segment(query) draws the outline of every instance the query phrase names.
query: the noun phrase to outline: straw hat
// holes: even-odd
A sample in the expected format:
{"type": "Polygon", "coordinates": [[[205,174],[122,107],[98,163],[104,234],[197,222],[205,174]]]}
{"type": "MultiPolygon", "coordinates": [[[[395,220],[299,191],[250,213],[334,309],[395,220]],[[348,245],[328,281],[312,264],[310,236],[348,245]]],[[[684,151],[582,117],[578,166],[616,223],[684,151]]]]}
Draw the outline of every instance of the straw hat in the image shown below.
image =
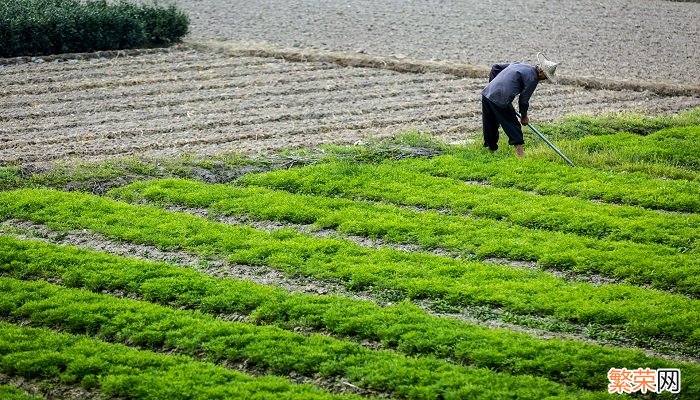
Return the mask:
{"type": "Polygon", "coordinates": [[[548,79],[550,81],[553,83],[557,83],[557,78],[555,74],[556,69],[559,64],[551,61],[546,58],[540,51],[537,55],[537,66],[541,68],[548,79]]]}

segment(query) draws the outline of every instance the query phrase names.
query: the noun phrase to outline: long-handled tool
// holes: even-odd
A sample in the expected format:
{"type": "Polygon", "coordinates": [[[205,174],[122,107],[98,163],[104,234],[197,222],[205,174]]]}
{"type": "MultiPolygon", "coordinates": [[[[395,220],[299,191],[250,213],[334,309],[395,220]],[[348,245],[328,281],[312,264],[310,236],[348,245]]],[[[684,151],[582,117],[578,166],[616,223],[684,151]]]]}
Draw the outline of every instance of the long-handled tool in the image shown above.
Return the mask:
{"type": "MultiPolygon", "coordinates": [[[[548,145],[562,158],[572,167],[575,167],[575,164],[571,161],[553,144],[542,134],[530,123],[528,123],[528,127],[536,134],[548,145]]],[[[516,111],[516,115],[520,118],[521,118],[521,114],[520,113],[516,111]]]]}

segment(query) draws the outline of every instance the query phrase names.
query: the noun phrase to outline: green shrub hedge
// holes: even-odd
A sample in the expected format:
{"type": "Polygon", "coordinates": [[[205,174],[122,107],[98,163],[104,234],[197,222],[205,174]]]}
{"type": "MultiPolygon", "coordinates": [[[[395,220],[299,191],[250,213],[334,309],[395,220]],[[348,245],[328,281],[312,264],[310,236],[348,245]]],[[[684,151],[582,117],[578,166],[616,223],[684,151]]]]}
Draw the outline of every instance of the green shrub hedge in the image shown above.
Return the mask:
{"type": "Polygon", "coordinates": [[[74,0],[1,0],[0,5],[0,57],[30,56],[65,53],[123,49],[159,45],[167,45],[180,40],[188,32],[189,18],[174,6],[162,7],[155,5],[138,5],[126,2],[110,3],[104,0],[92,0],[85,2],[74,0]]]}

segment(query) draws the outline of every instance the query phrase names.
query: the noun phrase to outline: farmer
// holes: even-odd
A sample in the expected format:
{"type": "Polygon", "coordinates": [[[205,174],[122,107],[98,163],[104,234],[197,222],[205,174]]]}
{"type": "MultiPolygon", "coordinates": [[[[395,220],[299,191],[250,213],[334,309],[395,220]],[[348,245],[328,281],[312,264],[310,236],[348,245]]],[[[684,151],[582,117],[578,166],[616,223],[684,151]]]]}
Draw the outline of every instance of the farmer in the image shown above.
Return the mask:
{"type": "Polygon", "coordinates": [[[515,146],[517,157],[523,157],[523,135],[521,125],[526,125],[530,122],[527,114],[530,98],[541,80],[547,79],[556,84],[555,70],[558,64],[548,60],[539,52],[537,56],[538,63],[534,66],[527,64],[514,63],[510,64],[504,63],[494,64],[489,75],[489,83],[482,92],[482,111],[484,146],[489,148],[492,153],[499,148],[497,144],[499,137],[498,129],[501,125],[509,139],[509,144],[515,146]],[[518,104],[521,118],[519,123],[512,102],[516,96],[519,96],[518,104]]]}

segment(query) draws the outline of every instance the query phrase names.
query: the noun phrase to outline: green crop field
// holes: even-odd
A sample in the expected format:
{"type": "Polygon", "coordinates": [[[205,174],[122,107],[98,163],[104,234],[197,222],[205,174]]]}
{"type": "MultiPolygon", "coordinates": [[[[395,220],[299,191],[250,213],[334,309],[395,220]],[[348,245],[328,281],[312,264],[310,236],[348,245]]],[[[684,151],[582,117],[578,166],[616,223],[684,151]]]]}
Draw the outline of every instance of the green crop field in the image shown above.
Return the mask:
{"type": "Polygon", "coordinates": [[[529,138],[524,159],[515,158],[510,148],[491,155],[477,144],[451,147],[416,132],[365,146],[326,146],[321,150],[285,151],[274,158],[254,159],[241,156],[156,160],[123,159],[33,171],[19,164],[0,167],[0,398],[251,399],[399,398],[414,399],[616,399],[609,392],[611,368],[635,371],[627,383],[637,393],[642,369],[681,371],[680,391],[675,394],[659,375],[643,398],[700,399],[700,108],[672,117],[646,117],[628,114],[570,118],[540,127],[578,166],[572,169],[534,137],[529,138]]]}

